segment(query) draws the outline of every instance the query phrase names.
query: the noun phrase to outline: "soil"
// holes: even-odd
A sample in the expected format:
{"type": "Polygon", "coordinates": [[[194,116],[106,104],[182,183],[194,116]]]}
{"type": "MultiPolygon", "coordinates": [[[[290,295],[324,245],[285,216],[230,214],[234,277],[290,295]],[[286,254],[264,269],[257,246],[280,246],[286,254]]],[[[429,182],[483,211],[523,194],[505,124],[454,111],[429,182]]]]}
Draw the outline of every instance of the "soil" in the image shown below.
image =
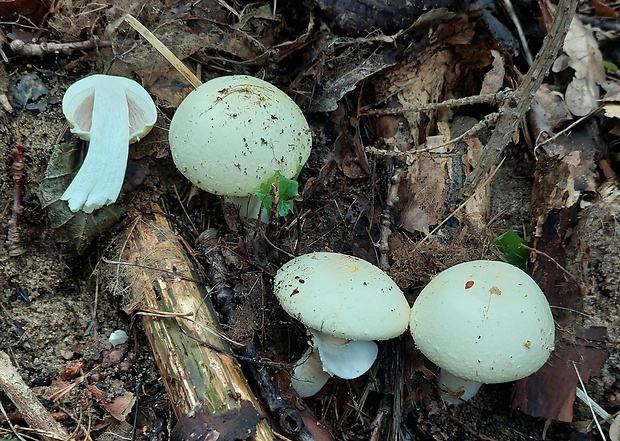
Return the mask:
{"type": "MultiPolygon", "coordinates": [[[[59,239],[37,194],[55,148],[72,139],[59,104],[65,90],[76,79],[111,68],[111,72],[141,78],[139,62],[119,62],[112,51],[102,48],[36,57],[13,55],[0,76],[0,92],[12,97],[22,76],[35,73],[47,92],[28,101],[29,107],[3,111],[0,132],[4,145],[4,160],[0,162],[2,231],[9,232],[14,194],[12,149],[22,145],[25,158],[19,256],[10,256],[8,244],[0,255],[0,349],[7,352],[24,380],[69,431],[79,438],[98,437],[115,422],[93,391],[94,386],[108,400],[138,390],[137,439],[167,439],[174,421],[167,397],[142,327],[125,312],[127,301],[116,288],[106,259],[116,260],[118,239],[136,216],[147,215],[155,203],[166,213],[191,249],[205,228],[217,228],[227,251],[243,264],[229,266],[226,283],[237,293],[237,321],[225,329],[230,338],[242,343],[254,342],[261,357],[289,366],[304,351],[305,330],[283,312],[272,295],[271,280],[276,270],[293,255],[322,250],[353,254],[378,264],[379,215],[385,207],[392,163],[388,159],[368,154],[366,165],[354,151],[356,146],[376,144],[371,120],[354,121],[354,110],[364,95],[352,91],[337,110],[307,114],[314,136],[312,156],[299,176],[301,193],[294,213],[267,226],[259,224],[257,237],[219,198],[193,189],[175,167],[167,149],[167,130],[177,97],[173,92],[159,96],[159,120],[151,133],[131,148],[127,178],[117,206],[126,207],[120,220],[102,233],[92,233],[92,242],[77,255],[75,239],[59,239]],[[107,340],[113,330],[126,330],[129,341],[115,349],[107,340]],[[339,142],[349,135],[356,140],[343,147],[339,142]]],[[[547,421],[511,409],[511,384],[486,385],[474,399],[458,407],[444,407],[434,387],[434,366],[417,353],[410,339],[405,336],[380,345],[404,356],[402,409],[391,409],[379,439],[398,439],[389,434],[390,424],[400,424],[401,439],[464,440],[539,440],[545,430],[547,440],[597,439],[588,407],[576,402],[574,423],[547,421]]],[[[526,143],[522,141],[506,150],[507,159],[490,185],[487,223],[483,230],[463,223],[461,233],[453,241],[431,240],[418,247],[423,234],[406,230],[392,217],[388,272],[411,301],[437,271],[470,259],[493,258],[491,240],[511,228],[531,242],[530,201],[536,162],[526,143]]],[[[620,338],[616,330],[620,321],[618,235],[616,199],[583,207],[577,227],[571,236],[569,270],[584,282],[586,325],[606,327],[608,356],[600,376],[592,378],[586,387],[591,398],[612,414],[620,408],[620,338]]],[[[318,419],[339,440],[370,439],[373,421],[379,411],[382,397],[373,376],[394,359],[387,355],[379,361],[372,374],[353,381],[332,380],[318,396],[305,400],[318,419]]],[[[85,26],[76,11],[81,2],[75,2],[74,16],[59,10],[44,33],[49,40],[69,41],[70,32],[85,26]],[[63,18],[71,25],[62,28],[63,18]]],[[[162,10],[146,11],[142,21],[156,23],[155,17],[182,12],[158,2],[162,10]]],[[[0,404],[14,423],[24,427],[11,402],[0,391],[0,404]]],[[[292,13],[277,24],[292,33],[291,41],[302,33],[289,31],[302,19],[292,13]]],[[[216,66],[229,66],[202,55],[206,77],[219,75],[216,66]]],[[[0,436],[11,440],[15,435],[1,416],[0,436]]],[[[99,19],[111,25],[115,11],[99,12],[99,19]]],[[[320,45],[321,30],[314,37],[297,44],[320,45]]],[[[292,84],[286,72],[274,77],[280,84],[292,84]]],[[[96,12],[88,11],[89,25],[96,26],[96,12]]],[[[125,37],[129,31],[124,27],[115,37],[125,37]]],[[[474,107],[467,110],[480,114],[483,109],[474,107]]],[[[270,22],[264,32],[275,32],[270,22]]],[[[309,84],[298,85],[300,89],[310,90],[309,84]]]]}

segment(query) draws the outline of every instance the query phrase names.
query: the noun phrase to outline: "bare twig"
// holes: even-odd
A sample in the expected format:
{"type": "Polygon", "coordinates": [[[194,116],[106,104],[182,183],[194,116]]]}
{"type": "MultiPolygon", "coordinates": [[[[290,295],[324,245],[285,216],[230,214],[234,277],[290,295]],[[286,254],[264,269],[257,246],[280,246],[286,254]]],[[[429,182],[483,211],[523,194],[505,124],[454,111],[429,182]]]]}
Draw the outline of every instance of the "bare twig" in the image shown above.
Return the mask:
{"type": "Polygon", "coordinates": [[[514,99],[508,102],[501,108],[502,114],[491,137],[485,146],[476,167],[468,177],[462,191],[461,197],[469,197],[499,161],[500,156],[511,140],[513,134],[517,129],[520,122],[529,108],[533,97],[553,63],[562,44],[575,13],[577,0],[561,0],[558,5],[552,26],[544,40],[543,44],[534,61],[515,93],[514,99]]]}
{"type": "Polygon", "coordinates": [[[58,422],[54,420],[42,405],[29,387],[25,383],[11,362],[9,356],[4,352],[0,350],[0,387],[9,398],[13,402],[28,424],[33,428],[39,429],[46,434],[41,435],[42,438],[49,441],[54,440],[65,440],[69,439],[69,435],[58,422]]]}
{"type": "Polygon", "coordinates": [[[500,114],[498,111],[485,116],[481,121],[480,121],[464,132],[460,135],[437,145],[422,147],[429,144],[425,143],[420,147],[414,150],[405,151],[393,150],[385,150],[370,146],[366,147],[365,150],[367,153],[375,155],[379,157],[410,157],[419,154],[428,152],[442,148],[468,137],[474,136],[478,132],[484,128],[495,123],[499,118],[500,114]]]}
{"type": "Polygon", "coordinates": [[[106,47],[110,47],[113,43],[110,41],[90,40],[77,42],[59,43],[48,43],[44,42],[40,43],[27,43],[21,40],[13,40],[10,44],[11,50],[16,54],[24,56],[37,56],[41,57],[47,54],[60,53],[68,54],[74,51],[106,47]]]}
{"type": "Polygon", "coordinates": [[[25,160],[23,154],[23,148],[19,143],[12,149],[13,161],[12,167],[13,173],[12,177],[14,185],[14,195],[12,209],[12,215],[9,223],[7,237],[7,246],[9,256],[14,257],[20,256],[25,252],[21,245],[20,228],[20,217],[24,210],[22,203],[23,187],[25,160]]]}
{"type": "Polygon", "coordinates": [[[394,205],[398,202],[399,198],[398,195],[400,183],[405,176],[406,175],[404,167],[397,164],[395,164],[394,172],[390,180],[385,206],[379,218],[380,230],[380,238],[376,245],[377,248],[380,254],[379,267],[384,270],[389,269],[389,262],[388,258],[389,252],[389,238],[391,234],[391,226],[392,212],[394,205]]]}
{"type": "Polygon", "coordinates": [[[515,92],[508,89],[495,93],[478,95],[459,98],[448,99],[438,103],[429,103],[417,106],[409,106],[390,109],[386,109],[368,110],[362,109],[359,115],[399,115],[410,112],[414,113],[435,110],[445,108],[452,108],[467,105],[479,104],[483,103],[490,104],[502,104],[507,100],[511,99],[515,92]]]}

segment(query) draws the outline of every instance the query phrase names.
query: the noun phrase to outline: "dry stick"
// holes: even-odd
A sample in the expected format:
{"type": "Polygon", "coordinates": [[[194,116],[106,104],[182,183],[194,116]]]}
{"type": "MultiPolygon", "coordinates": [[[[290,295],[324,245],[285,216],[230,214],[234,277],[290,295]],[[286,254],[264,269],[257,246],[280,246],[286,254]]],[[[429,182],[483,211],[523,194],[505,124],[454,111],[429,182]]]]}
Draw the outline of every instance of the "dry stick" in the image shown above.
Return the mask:
{"type": "Polygon", "coordinates": [[[404,113],[429,111],[444,108],[450,108],[468,105],[479,104],[483,103],[490,104],[504,103],[508,99],[512,98],[515,92],[508,89],[495,93],[477,95],[459,98],[448,99],[438,103],[431,103],[415,106],[408,106],[391,109],[365,110],[363,108],[359,115],[401,115],[404,113]]]}
{"type": "Polygon", "coordinates": [[[9,256],[14,257],[20,256],[25,252],[21,245],[20,226],[20,217],[24,210],[22,202],[25,160],[23,154],[23,147],[19,144],[12,150],[13,160],[12,168],[13,172],[12,178],[14,185],[14,195],[12,209],[12,215],[9,223],[6,243],[9,256]]]}
{"type": "Polygon", "coordinates": [[[9,356],[4,352],[0,350],[0,387],[13,403],[31,428],[39,429],[47,434],[40,436],[44,439],[49,441],[56,440],[65,440],[69,439],[69,435],[58,422],[53,419],[48,412],[42,405],[32,391],[25,383],[11,362],[9,356]]]}
{"type": "Polygon", "coordinates": [[[21,40],[13,40],[10,44],[11,50],[16,54],[24,56],[39,56],[41,57],[47,54],[60,53],[69,53],[78,50],[83,50],[96,48],[109,47],[113,44],[111,41],[90,40],[86,41],[62,43],[27,43],[21,40]]]}
{"type": "Polygon", "coordinates": [[[403,151],[395,150],[385,150],[370,146],[366,147],[365,150],[367,153],[375,155],[379,157],[409,157],[423,153],[425,153],[445,147],[468,137],[473,137],[478,132],[488,126],[495,123],[499,118],[500,113],[496,112],[485,116],[483,119],[458,136],[442,143],[428,147],[423,147],[428,144],[426,142],[414,150],[403,151]]]}
{"type": "Polygon", "coordinates": [[[574,16],[577,3],[577,0],[561,0],[558,5],[553,23],[549,32],[545,38],[543,44],[534,61],[515,93],[514,102],[509,102],[500,109],[501,114],[498,123],[482,153],[475,169],[467,178],[461,194],[465,198],[470,196],[487,174],[497,164],[502,153],[511,140],[513,134],[517,129],[520,122],[529,108],[533,97],[551,67],[564,40],[570,24],[574,16]]]}
{"type": "Polygon", "coordinates": [[[380,253],[379,267],[384,270],[389,269],[389,239],[391,235],[391,221],[393,208],[399,199],[398,195],[400,183],[405,176],[405,169],[401,166],[396,166],[394,173],[390,179],[388,193],[384,208],[379,218],[380,230],[380,237],[379,241],[376,245],[380,253]]]}
{"type": "Polygon", "coordinates": [[[131,15],[127,14],[123,19],[129,24],[149,42],[160,54],[164,56],[169,63],[193,86],[197,88],[203,84],[190,69],[180,60],[150,31],[131,15]]]}

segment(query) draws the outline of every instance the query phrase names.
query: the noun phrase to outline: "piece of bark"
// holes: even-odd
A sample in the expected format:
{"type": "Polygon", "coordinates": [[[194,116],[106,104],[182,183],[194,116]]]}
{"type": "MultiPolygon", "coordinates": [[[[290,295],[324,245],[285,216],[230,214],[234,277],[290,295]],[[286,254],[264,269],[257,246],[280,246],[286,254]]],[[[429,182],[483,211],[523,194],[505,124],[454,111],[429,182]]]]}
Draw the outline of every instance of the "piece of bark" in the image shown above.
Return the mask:
{"type": "Polygon", "coordinates": [[[25,383],[11,362],[9,356],[4,352],[0,350],[0,387],[18,409],[24,419],[31,428],[39,430],[41,438],[47,441],[58,440],[66,440],[70,438],[69,434],[65,431],[59,423],[55,421],[39,401],[33,392],[25,383]]]}
{"type": "MultiPolygon", "coordinates": [[[[227,419],[231,410],[238,410],[249,402],[260,416],[262,412],[227,342],[223,339],[220,325],[204,285],[193,264],[186,254],[183,247],[163,216],[156,213],[152,219],[138,218],[127,232],[122,253],[122,261],[129,263],[118,267],[119,278],[124,280],[126,300],[131,311],[148,310],[185,316],[158,317],[151,315],[142,315],[141,320],[152,349],[176,417],[180,420],[188,415],[204,412],[227,419]]],[[[273,433],[264,418],[256,424],[254,441],[273,441],[273,433]]],[[[225,439],[226,435],[218,433],[218,437],[225,439]]]]}
{"type": "MultiPolygon", "coordinates": [[[[570,422],[573,415],[573,404],[578,380],[575,367],[584,383],[592,376],[600,375],[601,368],[607,356],[603,328],[589,328],[584,325],[582,312],[583,294],[577,277],[565,271],[570,262],[566,247],[577,223],[580,202],[584,196],[595,191],[597,177],[596,162],[602,151],[602,145],[595,122],[590,122],[583,127],[538,146],[537,153],[538,158],[532,193],[532,209],[531,218],[534,229],[533,250],[529,261],[531,274],[545,294],[552,308],[557,325],[556,348],[549,360],[538,372],[514,384],[512,407],[532,416],[570,422]]],[[[552,120],[553,111],[560,105],[549,99],[550,90],[542,89],[537,93],[532,110],[528,116],[533,139],[541,141],[552,136],[556,125],[552,120]]]]}

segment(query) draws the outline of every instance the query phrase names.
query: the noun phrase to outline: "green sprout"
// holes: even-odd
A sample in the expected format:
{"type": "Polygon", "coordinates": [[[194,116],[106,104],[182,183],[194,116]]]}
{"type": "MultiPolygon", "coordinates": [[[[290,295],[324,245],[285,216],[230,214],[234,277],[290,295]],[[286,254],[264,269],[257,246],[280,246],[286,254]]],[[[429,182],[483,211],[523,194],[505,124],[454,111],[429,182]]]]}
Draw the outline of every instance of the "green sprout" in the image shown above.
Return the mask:
{"type": "Polygon", "coordinates": [[[530,251],[526,248],[520,245],[527,245],[527,242],[522,238],[514,230],[510,229],[493,240],[493,243],[504,256],[507,262],[521,269],[525,270],[527,260],[529,257],[530,251]]]}
{"type": "Polygon", "coordinates": [[[279,217],[283,217],[293,210],[294,197],[298,196],[298,182],[293,179],[289,179],[281,175],[280,171],[275,171],[274,175],[266,182],[265,181],[255,193],[255,194],[261,202],[263,207],[269,216],[275,211],[279,217]]]}

